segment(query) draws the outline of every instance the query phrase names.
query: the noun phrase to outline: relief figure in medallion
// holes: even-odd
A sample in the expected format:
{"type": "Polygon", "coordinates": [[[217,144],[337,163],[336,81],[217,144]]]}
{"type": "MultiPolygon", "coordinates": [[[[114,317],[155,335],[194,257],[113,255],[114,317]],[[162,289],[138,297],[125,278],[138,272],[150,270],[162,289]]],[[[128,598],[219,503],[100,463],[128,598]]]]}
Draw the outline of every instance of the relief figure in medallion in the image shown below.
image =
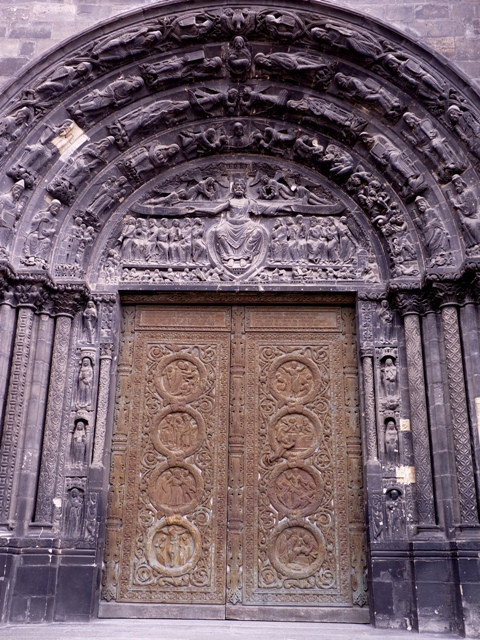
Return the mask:
{"type": "Polygon", "coordinates": [[[191,534],[187,529],[179,525],[170,525],[162,528],[154,537],[153,542],[156,557],[159,564],[168,569],[169,568],[181,567],[189,562],[194,553],[194,542],[191,534]]]}
{"type": "Polygon", "coordinates": [[[319,553],[318,544],[314,536],[307,530],[302,527],[289,527],[277,537],[277,551],[279,560],[286,568],[294,571],[303,570],[311,565],[317,560],[319,553]]]}
{"type": "Polygon", "coordinates": [[[195,496],[197,489],[194,476],[188,470],[181,467],[172,467],[163,472],[158,479],[157,484],[157,490],[159,499],[161,503],[171,508],[179,507],[189,503],[195,496]]]}
{"type": "Polygon", "coordinates": [[[309,506],[316,491],[317,487],[313,478],[307,471],[297,468],[291,468],[281,473],[278,477],[275,483],[275,490],[277,499],[289,510],[299,510],[309,506]]]}

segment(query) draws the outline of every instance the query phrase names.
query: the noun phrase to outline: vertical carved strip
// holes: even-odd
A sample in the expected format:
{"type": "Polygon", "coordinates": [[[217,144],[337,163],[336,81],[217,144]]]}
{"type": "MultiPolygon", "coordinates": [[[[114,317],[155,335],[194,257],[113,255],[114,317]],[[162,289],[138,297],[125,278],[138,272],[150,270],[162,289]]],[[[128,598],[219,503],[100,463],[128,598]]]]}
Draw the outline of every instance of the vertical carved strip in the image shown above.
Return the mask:
{"type": "Polygon", "coordinates": [[[23,450],[23,456],[21,468],[21,480],[22,486],[28,488],[23,491],[23,495],[18,497],[17,512],[19,520],[23,517],[23,526],[27,528],[31,521],[35,504],[35,491],[38,478],[38,471],[48,390],[48,384],[53,341],[54,319],[47,313],[40,313],[38,320],[38,330],[32,368],[31,392],[26,413],[25,428],[25,440],[23,450]]]}
{"type": "Polygon", "coordinates": [[[135,324],[135,308],[125,307],[122,316],[122,335],[119,352],[118,369],[118,376],[115,408],[114,433],[112,439],[112,452],[111,456],[108,501],[108,516],[106,526],[105,570],[102,577],[102,598],[107,601],[116,600],[119,577],[119,565],[121,557],[123,521],[124,517],[126,460],[129,425],[133,391],[131,382],[132,376],[134,328],[135,324]]]}
{"type": "Polygon", "coordinates": [[[364,420],[366,435],[367,457],[368,461],[376,461],[378,458],[378,450],[376,428],[376,420],[375,416],[376,412],[374,379],[373,346],[374,304],[369,301],[361,301],[358,308],[359,314],[359,329],[360,349],[363,375],[364,420]]]}
{"type": "Polygon", "coordinates": [[[416,474],[419,524],[435,524],[435,514],[433,490],[430,449],[428,431],[428,420],[425,384],[423,368],[423,354],[422,350],[419,315],[410,313],[404,316],[404,322],[409,390],[411,414],[411,424],[413,436],[413,444],[416,474]]]}
{"type": "Polygon", "coordinates": [[[375,405],[374,382],[373,359],[371,356],[364,355],[362,359],[364,392],[365,414],[366,437],[367,443],[367,456],[369,461],[378,459],[377,442],[375,424],[375,405]]]}
{"type": "Polygon", "coordinates": [[[37,497],[37,503],[35,517],[35,522],[52,523],[53,502],[56,480],[57,457],[56,453],[59,446],[62,414],[67,374],[69,346],[72,321],[71,317],[62,315],[57,318],[51,369],[46,419],[42,451],[42,460],[37,497]]]}
{"type": "Polygon", "coordinates": [[[8,304],[2,304],[0,307],[0,370],[1,374],[0,381],[0,437],[2,432],[2,424],[4,401],[8,390],[10,359],[12,348],[12,342],[14,331],[16,316],[16,312],[14,308],[8,304]]]}
{"type": "Polygon", "coordinates": [[[244,442],[243,421],[245,400],[244,395],[245,373],[245,346],[244,327],[245,313],[243,308],[233,308],[232,314],[231,371],[231,388],[229,450],[228,525],[227,566],[227,601],[232,604],[236,604],[242,601],[242,540],[243,518],[243,504],[244,442]]]}
{"type": "Polygon", "coordinates": [[[93,465],[97,466],[101,466],[103,462],[104,448],[106,429],[110,381],[110,374],[113,346],[110,344],[105,344],[101,346],[98,396],[93,458],[93,465]]]}
{"type": "Polygon", "coordinates": [[[24,408],[24,399],[31,345],[31,337],[34,315],[33,309],[28,307],[21,307],[19,311],[10,378],[0,456],[0,523],[7,524],[11,517],[10,513],[14,475],[18,450],[18,441],[23,424],[24,408]]]}
{"type": "Polygon", "coordinates": [[[464,524],[478,524],[478,516],[474,481],[467,401],[466,397],[457,309],[451,305],[446,305],[441,310],[443,322],[448,384],[454,437],[454,448],[458,487],[461,519],[464,524]]]}

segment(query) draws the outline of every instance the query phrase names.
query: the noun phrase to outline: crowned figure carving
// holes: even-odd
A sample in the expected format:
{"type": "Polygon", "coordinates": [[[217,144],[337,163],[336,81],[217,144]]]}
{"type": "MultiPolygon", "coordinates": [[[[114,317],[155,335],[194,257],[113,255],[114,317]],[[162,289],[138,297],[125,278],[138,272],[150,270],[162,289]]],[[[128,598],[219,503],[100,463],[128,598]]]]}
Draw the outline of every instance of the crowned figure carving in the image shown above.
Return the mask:
{"type": "Polygon", "coordinates": [[[177,176],[156,187],[141,200],[130,205],[114,250],[118,252],[122,264],[131,278],[139,278],[143,268],[148,270],[147,278],[156,278],[155,282],[188,280],[260,281],[303,279],[313,281],[324,276],[346,278],[357,277],[370,250],[354,217],[346,210],[346,206],[328,190],[306,176],[300,176],[279,168],[273,173],[259,167],[236,167],[227,168],[223,174],[214,171],[206,178],[202,172],[177,176]]]}

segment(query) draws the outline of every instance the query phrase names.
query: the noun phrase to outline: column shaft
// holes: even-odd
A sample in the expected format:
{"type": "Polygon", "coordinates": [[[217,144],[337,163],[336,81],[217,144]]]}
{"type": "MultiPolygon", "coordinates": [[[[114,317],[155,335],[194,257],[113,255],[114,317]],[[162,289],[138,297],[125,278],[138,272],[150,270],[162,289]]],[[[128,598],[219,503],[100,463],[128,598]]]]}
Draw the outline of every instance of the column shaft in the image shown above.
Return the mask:
{"type": "Polygon", "coordinates": [[[414,313],[408,313],[404,318],[405,337],[411,418],[415,464],[419,524],[435,524],[435,510],[432,479],[431,460],[428,427],[428,419],[423,362],[423,354],[421,338],[420,321],[419,316],[414,313]]]}
{"type": "Polygon", "coordinates": [[[98,466],[103,465],[103,460],[107,419],[110,390],[110,376],[112,356],[112,345],[102,345],[101,349],[99,379],[98,395],[93,456],[93,465],[98,466]]]}
{"type": "Polygon", "coordinates": [[[443,324],[448,384],[453,432],[453,437],[458,489],[461,522],[467,524],[478,524],[478,513],[474,480],[469,421],[463,368],[462,355],[457,308],[452,305],[445,305],[441,310],[443,324]]]}
{"type": "Polygon", "coordinates": [[[58,316],[56,323],[47,409],[42,451],[42,457],[36,505],[35,521],[47,524],[52,524],[53,506],[53,501],[55,489],[57,467],[64,399],[67,379],[68,358],[72,318],[68,316],[58,316]]]}
{"type": "Polygon", "coordinates": [[[14,504],[12,500],[16,490],[15,472],[18,453],[18,446],[24,423],[25,401],[25,392],[27,381],[31,348],[31,339],[34,316],[34,310],[30,307],[19,307],[18,317],[9,383],[8,394],[5,413],[0,456],[0,524],[14,525],[12,520],[14,504]]]}

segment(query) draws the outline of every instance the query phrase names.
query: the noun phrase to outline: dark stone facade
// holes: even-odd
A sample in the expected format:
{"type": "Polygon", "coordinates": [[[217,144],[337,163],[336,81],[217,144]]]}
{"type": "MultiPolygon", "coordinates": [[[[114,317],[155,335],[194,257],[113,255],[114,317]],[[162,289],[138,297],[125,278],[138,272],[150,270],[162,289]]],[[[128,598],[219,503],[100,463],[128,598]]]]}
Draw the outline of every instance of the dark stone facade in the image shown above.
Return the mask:
{"type": "MultiPolygon", "coordinates": [[[[2,287],[0,342],[2,417],[0,460],[0,598],[4,621],[86,620],[98,614],[105,537],[115,538],[118,522],[108,489],[110,460],[120,445],[112,439],[120,308],[124,302],[151,302],[159,292],[250,292],[320,294],[332,302],[355,299],[358,330],[359,376],[369,560],[368,575],[372,622],[378,626],[458,633],[474,637],[480,635],[479,435],[480,393],[478,279],[480,255],[480,95],[442,59],[380,23],[330,5],[282,2],[277,9],[249,2],[236,9],[217,8],[207,2],[171,3],[134,12],[80,36],[32,66],[2,95],[0,137],[0,236],[2,287]]],[[[115,600],[116,557],[105,557],[108,585],[102,600],[115,600]]]]}

